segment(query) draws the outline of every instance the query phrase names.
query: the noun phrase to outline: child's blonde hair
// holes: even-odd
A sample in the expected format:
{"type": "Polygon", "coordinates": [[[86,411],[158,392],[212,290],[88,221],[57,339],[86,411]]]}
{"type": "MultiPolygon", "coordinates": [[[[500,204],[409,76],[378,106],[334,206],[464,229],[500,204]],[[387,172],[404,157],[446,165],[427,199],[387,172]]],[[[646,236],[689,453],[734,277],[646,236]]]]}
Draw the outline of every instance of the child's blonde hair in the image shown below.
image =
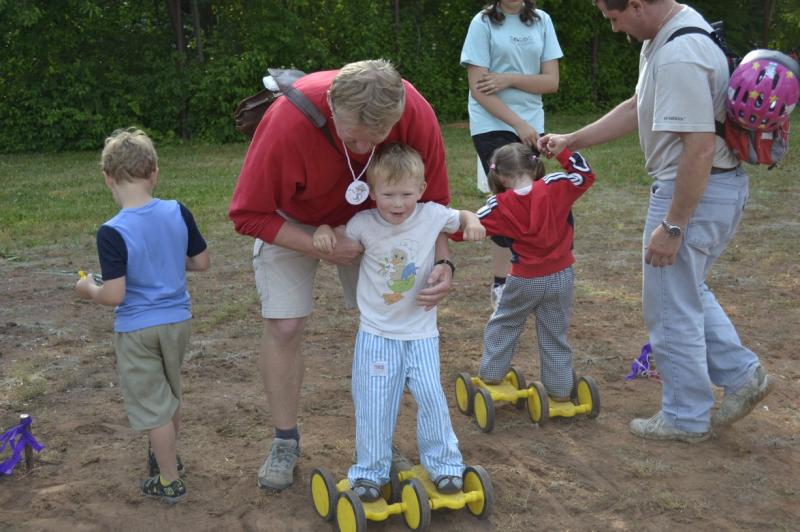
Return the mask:
{"type": "Polygon", "coordinates": [[[148,179],[157,168],[157,155],[151,139],[142,131],[136,128],[130,127],[116,130],[106,139],[101,158],[101,165],[103,172],[118,182],[126,181],[130,182],[140,179],[148,179]]]}
{"type": "Polygon", "coordinates": [[[367,181],[372,188],[377,181],[392,184],[408,180],[412,180],[421,184],[425,179],[425,168],[420,154],[410,146],[398,143],[391,143],[384,146],[371,163],[367,170],[367,181]]]}
{"type": "Polygon", "coordinates": [[[538,156],[538,152],[534,152],[531,148],[522,143],[510,143],[495,150],[491,157],[487,179],[490,188],[496,195],[506,190],[499,176],[514,177],[524,174],[529,175],[534,181],[543,177],[545,173],[545,166],[538,156]]]}

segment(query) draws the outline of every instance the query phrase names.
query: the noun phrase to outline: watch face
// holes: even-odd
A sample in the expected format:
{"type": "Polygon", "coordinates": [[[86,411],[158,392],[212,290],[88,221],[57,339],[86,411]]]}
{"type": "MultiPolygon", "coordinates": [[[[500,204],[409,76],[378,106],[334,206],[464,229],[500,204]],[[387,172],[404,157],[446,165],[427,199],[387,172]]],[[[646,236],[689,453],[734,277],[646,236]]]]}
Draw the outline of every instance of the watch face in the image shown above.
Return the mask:
{"type": "Polygon", "coordinates": [[[673,238],[681,237],[682,231],[679,226],[670,224],[665,220],[661,222],[664,229],[665,229],[668,235],[673,238]]]}

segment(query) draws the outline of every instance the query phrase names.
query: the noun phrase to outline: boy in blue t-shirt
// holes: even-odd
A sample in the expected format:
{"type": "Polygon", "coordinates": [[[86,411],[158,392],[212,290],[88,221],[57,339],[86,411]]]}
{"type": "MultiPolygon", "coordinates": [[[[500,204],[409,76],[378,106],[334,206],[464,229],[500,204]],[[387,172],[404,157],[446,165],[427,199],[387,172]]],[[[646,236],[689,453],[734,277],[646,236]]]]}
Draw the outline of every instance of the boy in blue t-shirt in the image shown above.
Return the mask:
{"type": "Polygon", "coordinates": [[[80,297],[116,307],[114,348],[126,412],[133,430],[149,430],[148,466],[150,475],[142,484],[142,493],[172,504],[186,497],[186,486],[182,479],[183,465],[177,455],[176,446],[180,423],[180,405],[181,393],[180,368],[190,335],[190,298],[186,288],[186,270],[203,271],[208,269],[210,262],[206,244],[189,210],[177,201],[152,198],[152,192],[158,181],[157,156],[152,142],[144,132],[131,128],[115,131],[106,141],[100,160],[105,181],[121,211],[101,226],[97,233],[97,244],[103,282],[97,285],[91,277],[83,277],[74,287],[80,297]]]}

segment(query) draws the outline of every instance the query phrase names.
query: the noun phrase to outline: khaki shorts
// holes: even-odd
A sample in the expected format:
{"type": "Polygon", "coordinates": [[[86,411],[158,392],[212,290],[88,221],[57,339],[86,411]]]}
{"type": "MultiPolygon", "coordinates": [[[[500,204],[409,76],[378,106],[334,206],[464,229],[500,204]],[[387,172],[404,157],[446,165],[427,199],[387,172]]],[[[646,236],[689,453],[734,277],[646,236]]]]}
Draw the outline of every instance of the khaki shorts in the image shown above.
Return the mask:
{"type": "Polygon", "coordinates": [[[131,427],[136,430],[149,430],[168,424],[180,405],[181,393],[180,369],[189,340],[191,329],[191,319],[181,322],[151,327],[127,333],[115,333],[114,342],[118,370],[125,408],[131,427]]]}
{"type": "MultiPolygon", "coordinates": [[[[257,290],[260,296],[262,317],[276,319],[297,318],[309,316],[313,308],[313,287],[319,260],[293,250],[256,239],[253,250],[253,265],[257,290]]],[[[345,308],[350,309],[356,308],[356,292],[359,264],[347,266],[337,266],[338,273],[343,292],[345,308]]],[[[296,224],[301,228],[312,234],[316,228],[312,226],[296,224]]]]}

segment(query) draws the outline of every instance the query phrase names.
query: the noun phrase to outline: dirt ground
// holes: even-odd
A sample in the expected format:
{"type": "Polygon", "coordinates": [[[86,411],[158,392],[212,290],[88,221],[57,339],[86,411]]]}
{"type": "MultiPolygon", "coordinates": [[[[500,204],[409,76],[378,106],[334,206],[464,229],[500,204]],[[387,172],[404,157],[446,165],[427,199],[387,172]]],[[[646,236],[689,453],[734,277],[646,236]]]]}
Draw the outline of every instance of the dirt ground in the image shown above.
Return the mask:
{"type": "MultiPolygon", "coordinates": [[[[510,405],[498,406],[494,432],[485,435],[455,407],[453,382],[459,371],[476,372],[488,310],[487,245],[453,244],[458,269],[454,289],[439,310],[443,383],[466,464],[481,464],[491,475],[495,502],[490,519],[481,522],[464,510],[433,512],[431,529],[440,531],[621,530],[797,530],[800,509],[800,371],[797,354],[800,291],[797,236],[798,188],[764,185],[754,197],[737,240],[715,270],[709,282],[739,328],[743,340],[757,352],[777,383],[774,392],[748,417],[699,445],[645,442],[627,432],[630,418],[653,415],[660,405],[660,383],[648,379],[622,380],[646,338],[640,315],[639,245],[647,187],[624,192],[598,186],[577,208],[576,295],[570,335],[578,374],[592,375],[599,384],[602,402],[600,417],[557,418],[540,429],[510,405]]],[[[138,484],[145,474],[146,437],[129,429],[122,405],[111,342],[112,310],[76,299],[72,276],[60,273],[97,265],[92,241],[38,248],[26,256],[0,258],[0,429],[5,430],[25,411],[33,416],[33,433],[45,446],[28,473],[20,465],[11,477],[0,478],[0,530],[173,530],[322,531],[334,529],[315,514],[307,486],[312,467],[323,466],[340,478],[351,461],[354,431],[349,385],[351,353],[358,316],[340,310],[341,298],[332,267],[320,270],[315,313],[305,341],[306,371],[300,418],[302,454],[294,486],[277,495],[256,488],[256,473],[266,454],[271,435],[270,416],[256,367],[260,325],[248,254],[252,241],[235,235],[223,219],[206,229],[213,261],[212,271],[189,277],[195,315],[192,344],[184,368],[184,425],[179,448],[187,467],[188,501],[173,508],[139,496],[138,484]]],[[[404,453],[416,460],[414,401],[405,395],[395,439],[404,453]]],[[[539,375],[534,336],[530,323],[515,364],[530,382],[539,375]]],[[[406,530],[401,517],[368,525],[371,531],[406,530]]]]}

